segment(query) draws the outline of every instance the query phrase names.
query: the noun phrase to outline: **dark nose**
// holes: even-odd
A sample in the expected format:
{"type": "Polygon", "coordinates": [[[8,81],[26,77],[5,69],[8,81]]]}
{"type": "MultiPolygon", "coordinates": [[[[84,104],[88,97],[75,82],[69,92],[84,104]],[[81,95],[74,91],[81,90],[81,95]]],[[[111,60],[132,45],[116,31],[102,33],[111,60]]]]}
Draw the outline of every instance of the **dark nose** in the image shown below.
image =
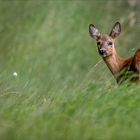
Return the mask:
{"type": "Polygon", "coordinates": [[[100,50],[99,51],[100,55],[105,55],[106,54],[106,50],[102,49],[100,50]]]}

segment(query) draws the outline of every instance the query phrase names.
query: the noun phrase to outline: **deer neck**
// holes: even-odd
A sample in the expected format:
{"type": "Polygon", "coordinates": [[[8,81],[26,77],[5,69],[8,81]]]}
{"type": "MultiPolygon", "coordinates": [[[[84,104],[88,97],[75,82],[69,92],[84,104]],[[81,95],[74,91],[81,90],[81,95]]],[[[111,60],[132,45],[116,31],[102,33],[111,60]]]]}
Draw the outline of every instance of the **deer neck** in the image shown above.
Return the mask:
{"type": "Polygon", "coordinates": [[[117,52],[116,51],[116,50],[113,51],[115,52],[111,55],[107,57],[103,58],[106,64],[112,73],[114,75],[115,75],[122,70],[123,66],[125,62],[125,60],[119,56],[117,52]]]}

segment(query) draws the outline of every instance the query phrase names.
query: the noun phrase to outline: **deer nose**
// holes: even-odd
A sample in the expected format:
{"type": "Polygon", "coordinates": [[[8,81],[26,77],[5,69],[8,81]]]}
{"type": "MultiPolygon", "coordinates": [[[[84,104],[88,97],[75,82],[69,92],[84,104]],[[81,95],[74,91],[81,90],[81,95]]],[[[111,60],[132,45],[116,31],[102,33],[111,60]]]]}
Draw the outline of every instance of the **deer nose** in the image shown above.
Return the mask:
{"type": "Polygon", "coordinates": [[[105,55],[106,54],[106,50],[103,49],[102,48],[99,52],[101,56],[105,55]]]}

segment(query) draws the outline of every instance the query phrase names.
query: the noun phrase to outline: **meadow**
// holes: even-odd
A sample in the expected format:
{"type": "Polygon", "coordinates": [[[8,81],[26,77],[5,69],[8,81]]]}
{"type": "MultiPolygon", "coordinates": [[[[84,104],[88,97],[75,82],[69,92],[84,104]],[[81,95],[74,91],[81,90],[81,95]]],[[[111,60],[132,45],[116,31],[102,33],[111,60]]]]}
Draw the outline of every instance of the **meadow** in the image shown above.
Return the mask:
{"type": "Polygon", "coordinates": [[[116,21],[120,21],[122,25],[122,32],[116,41],[116,48],[120,55],[126,58],[132,55],[136,49],[140,47],[139,43],[140,25],[140,16],[138,15],[140,11],[140,4],[139,0],[117,0],[119,1],[111,0],[47,0],[22,0],[4,1],[0,0],[0,5],[0,140],[140,140],[140,85],[129,85],[125,83],[120,86],[117,85],[115,80],[97,52],[96,42],[89,35],[88,27],[91,22],[99,28],[102,33],[109,33],[112,27],[116,21]]]}

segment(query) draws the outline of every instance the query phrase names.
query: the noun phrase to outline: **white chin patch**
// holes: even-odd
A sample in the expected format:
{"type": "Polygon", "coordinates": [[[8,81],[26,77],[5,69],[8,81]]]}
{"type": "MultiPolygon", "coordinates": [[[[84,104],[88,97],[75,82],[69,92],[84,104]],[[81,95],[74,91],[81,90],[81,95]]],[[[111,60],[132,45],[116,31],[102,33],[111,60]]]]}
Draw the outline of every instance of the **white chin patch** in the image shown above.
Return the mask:
{"type": "Polygon", "coordinates": [[[106,57],[108,55],[102,55],[102,57],[106,57]]]}
{"type": "Polygon", "coordinates": [[[110,56],[106,54],[104,54],[100,56],[104,57],[102,58],[110,56]]]}

